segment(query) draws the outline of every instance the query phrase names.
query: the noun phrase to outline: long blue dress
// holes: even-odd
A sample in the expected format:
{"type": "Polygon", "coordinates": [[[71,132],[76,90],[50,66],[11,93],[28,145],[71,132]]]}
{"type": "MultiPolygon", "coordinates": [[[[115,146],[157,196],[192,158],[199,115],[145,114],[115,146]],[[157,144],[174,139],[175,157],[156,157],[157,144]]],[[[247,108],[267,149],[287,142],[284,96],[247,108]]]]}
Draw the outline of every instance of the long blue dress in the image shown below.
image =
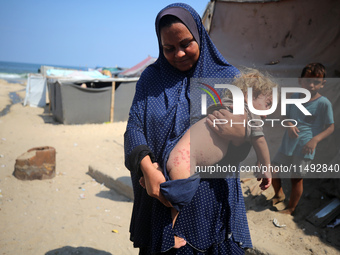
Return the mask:
{"type": "MultiPolygon", "coordinates": [[[[200,43],[200,56],[195,67],[187,72],[181,72],[170,65],[165,58],[159,44],[160,51],[158,60],[143,72],[136,86],[136,92],[131,109],[126,132],[124,136],[125,142],[125,165],[131,171],[131,175],[135,197],[130,227],[131,239],[136,247],[142,248],[148,254],[163,252],[171,254],[242,254],[243,250],[239,248],[252,247],[240,183],[238,177],[219,179],[199,179],[199,185],[191,201],[183,207],[173,229],[170,210],[157,200],[147,195],[147,191],[140,186],[139,181],[141,174],[139,166],[141,160],[144,156],[148,155],[164,169],[166,165],[166,160],[170,152],[190,126],[190,119],[196,118],[196,113],[191,109],[190,117],[190,84],[193,78],[232,78],[239,74],[238,70],[227,62],[217,50],[204,28],[199,16],[190,6],[183,4],[172,4],[163,9],[174,8],[181,8],[187,11],[192,17],[197,26],[200,43]],[[179,249],[171,249],[174,244],[174,235],[182,237],[187,241],[187,245],[179,249]]],[[[251,146],[244,146],[240,148],[229,147],[227,159],[230,164],[237,166],[239,162],[245,158],[251,146]]],[[[167,181],[169,178],[166,171],[164,171],[167,181]]],[[[156,31],[158,26],[156,21],[156,31]]]]}

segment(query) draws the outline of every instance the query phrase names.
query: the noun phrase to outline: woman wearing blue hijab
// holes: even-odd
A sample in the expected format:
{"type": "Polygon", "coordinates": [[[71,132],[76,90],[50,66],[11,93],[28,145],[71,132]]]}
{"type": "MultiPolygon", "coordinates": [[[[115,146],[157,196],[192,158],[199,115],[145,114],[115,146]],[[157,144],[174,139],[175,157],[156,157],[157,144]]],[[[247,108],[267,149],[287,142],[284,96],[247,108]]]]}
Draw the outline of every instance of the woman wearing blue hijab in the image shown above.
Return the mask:
{"type": "MultiPolygon", "coordinates": [[[[135,197],[130,227],[131,239],[136,247],[140,247],[140,254],[243,254],[246,247],[251,247],[251,243],[239,178],[209,179],[195,179],[193,187],[193,197],[183,206],[174,226],[173,225],[169,206],[171,206],[160,191],[160,184],[169,180],[166,170],[158,171],[154,162],[158,163],[161,169],[165,169],[167,157],[175,145],[192,124],[191,120],[200,118],[200,114],[190,107],[190,82],[196,78],[231,79],[239,74],[238,70],[227,62],[217,50],[207,33],[198,14],[189,6],[185,4],[172,4],[161,10],[156,19],[156,29],[159,45],[159,56],[156,62],[148,67],[142,74],[136,86],[136,92],[132,105],[125,135],[125,165],[131,171],[131,175],[135,197]],[[186,244],[178,249],[174,248],[174,235],[183,238],[186,244]],[[145,179],[146,190],[139,185],[139,178],[143,175],[145,179]]],[[[226,159],[229,164],[237,166],[248,154],[250,146],[240,148],[230,147],[226,159]]],[[[172,202],[182,194],[172,194],[172,202]]]]}

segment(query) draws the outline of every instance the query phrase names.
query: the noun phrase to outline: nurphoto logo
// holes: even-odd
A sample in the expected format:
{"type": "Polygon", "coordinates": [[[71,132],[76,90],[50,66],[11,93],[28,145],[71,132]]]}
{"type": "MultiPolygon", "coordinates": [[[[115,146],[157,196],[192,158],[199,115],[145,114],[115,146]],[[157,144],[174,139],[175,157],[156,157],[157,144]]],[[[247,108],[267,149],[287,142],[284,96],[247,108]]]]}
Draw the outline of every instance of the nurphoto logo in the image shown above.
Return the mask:
{"type": "MultiPolygon", "coordinates": [[[[286,107],[288,104],[292,104],[296,106],[304,115],[313,115],[302,105],[309,101],[311,97],[310,93],[307,89],[294,87],[283,87],[280,94],[281,96],[281,116],[286,116],[286,107]],[[292,99],[293,98],[287,98],[288,93],[301,93],[305,95],[305,97],[292,99]]],[[[219,101],[222,106],[222,102],[218,94],[215,89],[227,89],[231,92],[233,99],[233,114],[238,115],[244,115],[244,103],[245,99],[242,90],[234,85],[228,84],[215,84],[214,88],[206,84],[200,83],[210,89],[216,95],[219,101]]],[[[267,110],[259,110],[254,108],[253,103],[253,92],[252,87],[248,87],[247,95],[249,111],[255,114],[260,116],[272,114],[277,108],[278,102],[278,91],[277,87],[272,88],[272,98],[273,100],[271,108],[267,110]]],[[[217,106],[217,102],[211,92],[204,88],[199,88],[207,93],[206,94],[201,94],[201,114],[206,116],[207,112],[207,94],[211,97],[217,106]]],[[[256,122],[260,123],[256,127],[264,125],[264,121],[269,122],[271,122],[272,127],[274,126],[274,122],[281,120],[277,119],[268,119],[262,120],[260,119],[248,120],[248,125],[252,127],[252,123],[256,122]]],[[[220,119],[215,119],[213,124],[216,125],[221,124],[225,124],[230,123],[231,126],[237,124],[241,124],[246,125],[246,119],[242,122],[234,122],[234,124],[232,120],[220,119]]],[[[288,127],[290,126],[283,124],[288,121],[292,122],[295,127],[297,125],[297,121],[292,119],[286,119],[281,121],[281,125],[284,127],[288,127]]]]}

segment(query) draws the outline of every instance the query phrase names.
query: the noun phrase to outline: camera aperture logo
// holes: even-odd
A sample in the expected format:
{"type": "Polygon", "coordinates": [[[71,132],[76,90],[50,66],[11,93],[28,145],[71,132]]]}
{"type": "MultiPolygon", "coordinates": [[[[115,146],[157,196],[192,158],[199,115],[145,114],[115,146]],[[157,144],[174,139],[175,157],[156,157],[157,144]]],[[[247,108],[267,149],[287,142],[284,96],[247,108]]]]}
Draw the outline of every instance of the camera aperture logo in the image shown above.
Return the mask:
{"type": "MultiPolygon", "coordinates": [[[[281,116],[286,116],[286,107],[288,104],[292,104],[296,106],[304,115],[313,115],[302,105],[309,101],[311,97],[311,93],[307,89],[294,87],[283,87],[280,94],[281,96],[281,116]],[[287,98],[288,93],[301,93],[305,95],[305,97],[299,98],[287,98]]],[[[231,92],[233,100],[233,114],[238,115],[243,115],[245,110],[244,104],[245,100],[242,90],[234,85],[228,84],[215,84],[214,87],[204,83],[200,83],[210,89],[217,97],[221,105],[223,105],[220,97],[215,89],[227,89],[231,92]]],[[[222,124],[226,124],[230,123],[230,127],[237,124],[247,125],[251,127],[261,127],[267,122],[271,123],[271,125],[273,128],[276,122],[280,122],[283,127],[292,127],[284,124],[287,122],[291,122],[295,127],[299,123],[293,119],[271,119],[267,118],[263,120],[261,119],[254,119],[246,121],[240,122],[233,122],[232,120],[222,119],[214,119],[213,124],[214,126],[222,124]],[[258,125],[253,125],[254,123],[258,123],[258,125]]],[[[258,110],[254,108],[253,103],[253,92],[251,87],[248,87],[247,96],[248,107],[250,112],[256,115],[263,116],[267,116],[275,112],[277,108],[278,102],[278,88],[276,87],[272,88],[272,104],[270,109],[266,110],[258,110]]],[[[216,106],[217,102],[211,92],[204,88],[199,88],[203,90],[206,94],[201,94],[201,114],[206,116],[207,112],[207,94],[213,99],[216,106]]]]}
{"type": "MultiPolygon", "coordinates": [[[[199,83],[205,86],[210,89],[210,90],[214,92],[214,93],[217,97],[221,105],[223,105],[220,97],[216,90],[211,86],[207,84],[203,83],[199,83]]],[[[202,99],[202,114],[206,115],[206,94],[203,94],[201,95],[202,99]],[[203,109],[205,109],[205,113],[203,113],[203,109]],[[203,103],[205,104],[203,107],[203,103]],[[204,96],[204,101],[203,99],[204,96]]],[[[211,92],[204,88],[198,88],[204,91],[211,97],[215,104],[216,105],[217,105],[216,101],[214,97],[211,93],[211,92]]]]}

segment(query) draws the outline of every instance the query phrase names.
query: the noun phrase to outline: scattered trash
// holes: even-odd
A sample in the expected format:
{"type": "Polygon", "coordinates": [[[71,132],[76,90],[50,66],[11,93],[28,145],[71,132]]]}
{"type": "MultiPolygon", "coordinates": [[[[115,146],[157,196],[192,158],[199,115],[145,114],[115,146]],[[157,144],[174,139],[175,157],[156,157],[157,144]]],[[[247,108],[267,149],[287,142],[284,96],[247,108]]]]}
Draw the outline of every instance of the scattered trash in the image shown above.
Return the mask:
{"type": "Polygon", "coordinates": [[[6,141],[6,138],[2,138],[3,141],[6,141]]]}
{"type": "MultiPolygon", "coordinates": [[[[330,224],[326,226],[330,228],[334,228],[339,225],[340,225],[340,218],[338,218],[338,220],[337,218],[333,224],[330,224]]],[[[1,195],[1,191],[0,189],[0,193],[1,195]]]]}
{"type": "Polygon", "coordinates": [[[85,195],[83,194],[81,194],[79,195],[80,199],[85,199],[85,195]]]}
{"type": "Polygon", "coordinates": [[[106,209],[105,208],[105,212],[110,212],[110,210],[106,209]]]}
{"type": "Polygon", "coordinates": [[[111,231],[114,233],[118,233],[118,230],[114,229],[111,231]]]}
{"type": "Polygon", "coordinates": [[[74,143],[74,147],[77,147],[79,145],[76,143],[74,143]]]}
{"type": "Polygon", "coordinates": [[[4,156],[5,155],[0,155],[0,158],[3,158],[4,156]]]}
{"type": "Polygon", "coordinates": [[[0,191],[0,198],[4,197],[3,196],[1,192],[1,189],[0,191]]]}
{"type": "Polygon", "coordinates": [[[2,168],[6,167],[6,165],[2,164],[4,165],[1,165],[2,168]]]}
{"type": "Polygon", "coordinates": [[[276,227],[281,228],[286,227],[286,225],[280,225],[277,219],[275,217],[273,220],[273,223],[276,227]]]}
{"type": "Polygon", "coordinates": [[[328,224],[339,215],[340,211],[340,199],[336,198],[335,198],[330,201],[311,213],[310,215],[306,217],[306,220],[313,224],[315,226],[320,227],[324,227],[328,224]]]}

